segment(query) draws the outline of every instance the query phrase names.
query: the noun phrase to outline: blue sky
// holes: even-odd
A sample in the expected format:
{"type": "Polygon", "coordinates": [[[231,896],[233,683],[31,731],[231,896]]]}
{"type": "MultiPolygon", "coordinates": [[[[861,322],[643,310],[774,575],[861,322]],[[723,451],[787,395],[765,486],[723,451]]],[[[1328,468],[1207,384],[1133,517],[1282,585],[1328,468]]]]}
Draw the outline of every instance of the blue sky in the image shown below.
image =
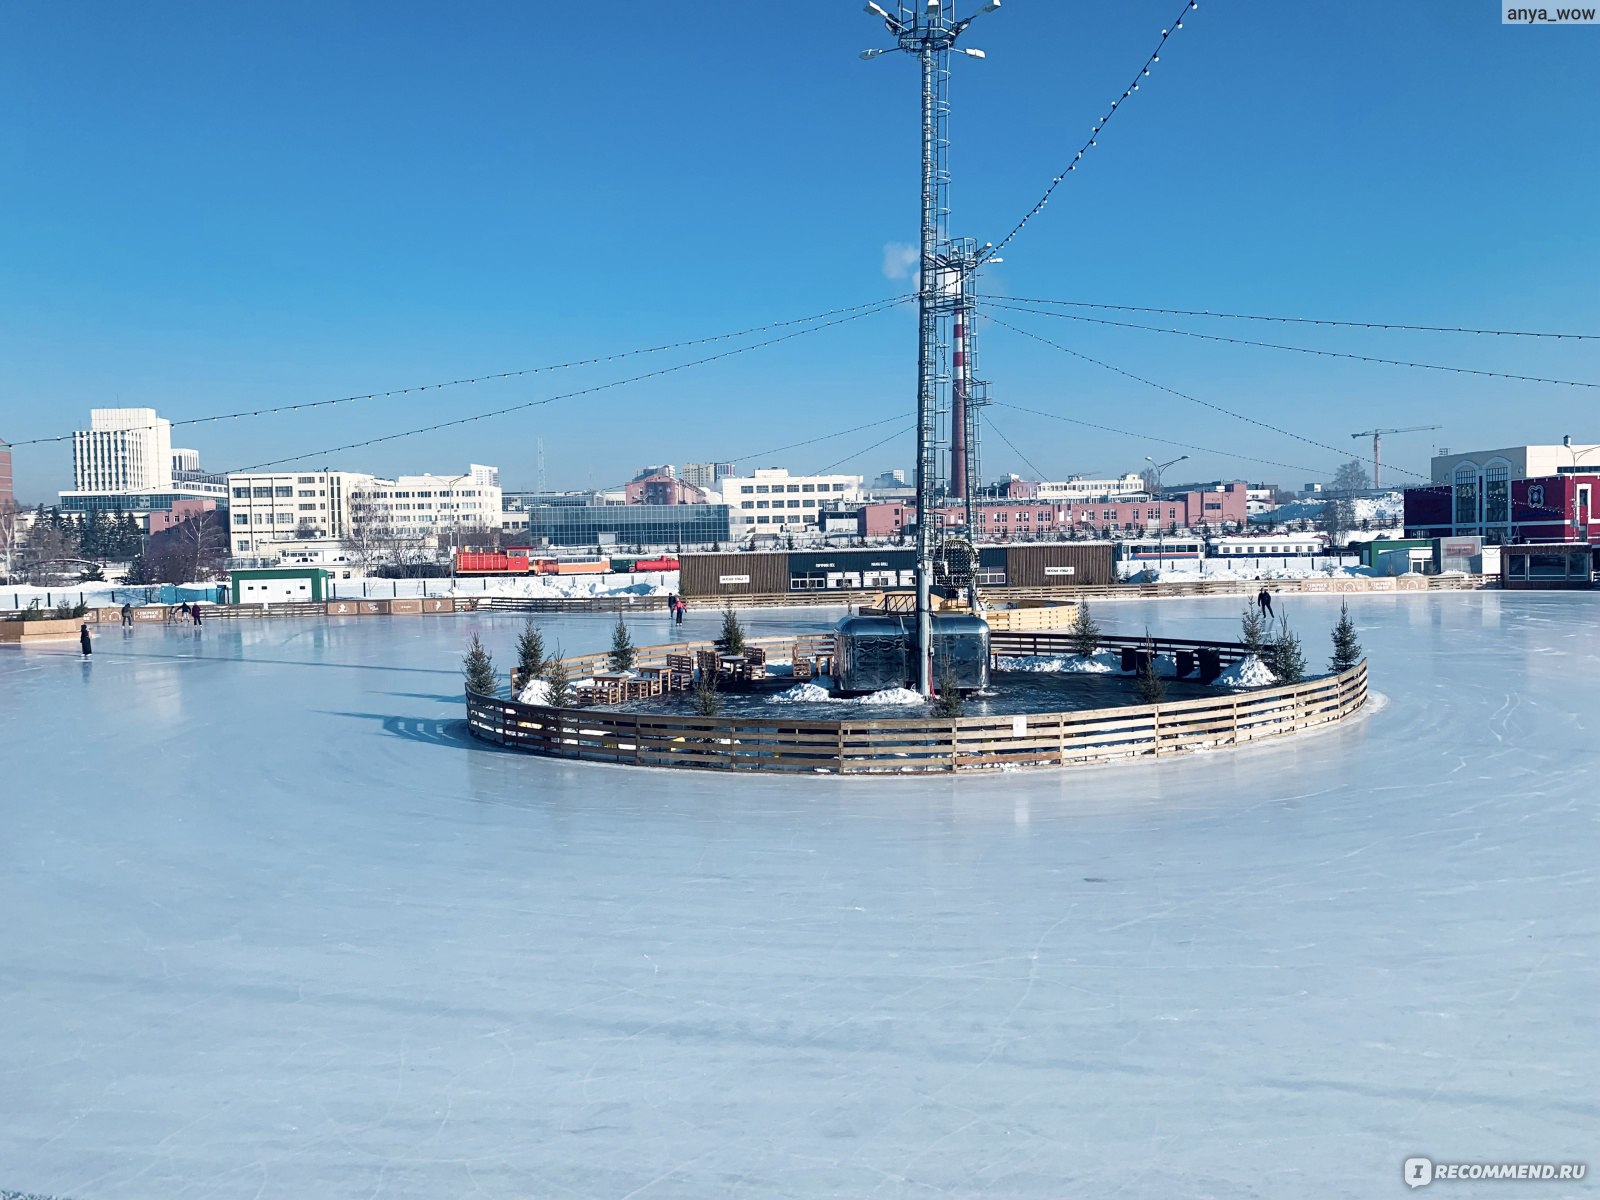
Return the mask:
{"type": "MultiPolygon", "coordinates": [[[[886,38],[857,3],[648,5],[51,3],[15,0],[0,14],[0,435],[14,441],[69,432],[97,405],[152,405],[174,420],[507,371],[727,332],[903,293],[910,281],[885,278],[885,246],[915,241],[917,149],[915,63],[855,56],[886,38]]],[[[1455,325],[1600,332],[1599,28],[1507,28],[1485,0],[1312,6],[1203,0],[1080,169],[1009,249],[983,288],[1011,296],[1455,325]]],[[[576,389],[699,356],[705,350],[176,431],[215,470],[286,457],[389,474],[496,462],[507,486],[532,486],[539,437],[551,486],[608,485],[646,463],[724,458],[815,471],[894,430],[893,426],[756,461],[757,452],[912,410],[915,322],[904,308],[651,382],[339,455],[325,448],[576,389]]],[[[993,325],[982,325],[982,366],[996,400],[1128,430],[1129,437],[996,408],[993,422],[1046,475],[1120,472],[1186,442],[1246,457],[1193,452],[1192,475],[1303,483],[1361,451],[1352,430],[1439,422],[1442,432],[1390,439],[1390,460],[1423,471],[1432,448],[1600,438],[1596,392],[1325,359],[1007,313],[1008,322],[1205,400],[1343,449],[1339,455],[1148,388],[993,325]]],[[[989,59],[955,63],[952,232],[996,241],[1037,198],[1177,13],[1171,0],[1092,5],[1010,0],[967,34],[989,59]]],[[[1600,345],[1126,317],[1241,337],[1566,379],[1600,381],[1600,345]]],[[[18,447],[17,491],[31,501],[71,484],[69,447],[18,447]]],[[[909,434],[850,462],[864,473],[913,465],[909,434]]],[[[992,432],[984,440],[983,474],[1034,473],[992,432]]]]}

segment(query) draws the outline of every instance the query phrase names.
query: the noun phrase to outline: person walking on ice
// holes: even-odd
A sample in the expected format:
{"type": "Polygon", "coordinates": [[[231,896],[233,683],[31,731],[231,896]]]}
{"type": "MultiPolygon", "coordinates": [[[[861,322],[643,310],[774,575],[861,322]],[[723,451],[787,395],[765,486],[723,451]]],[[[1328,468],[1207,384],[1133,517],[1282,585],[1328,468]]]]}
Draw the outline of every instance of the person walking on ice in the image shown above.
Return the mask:
{"type": "Polygon", "coordinates": [[[1264,586],[1259,593],[1257,599],[1258,606],[1262,615],[1269,618],[1274,617],[1271,594],[1264,586]]]}
{"type": "Polygon", "coordinates": [[[86,622],[80,625],[80,642],[82,657],[86,659],[92,655],[93,651],[90,628],[86,622]]]}

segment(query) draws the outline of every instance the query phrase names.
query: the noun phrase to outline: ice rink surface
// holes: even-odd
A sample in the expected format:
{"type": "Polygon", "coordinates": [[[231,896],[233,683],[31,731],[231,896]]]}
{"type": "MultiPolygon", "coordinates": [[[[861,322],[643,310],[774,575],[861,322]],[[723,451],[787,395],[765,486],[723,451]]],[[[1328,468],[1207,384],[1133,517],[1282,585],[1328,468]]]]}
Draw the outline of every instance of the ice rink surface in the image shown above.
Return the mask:
{"type": "MultiPolygon", "coordinates": [[[[105,629],[88,664],[70,642],[0,653],[4,831],[0,854],[0,1188],[79,1200],[249,1198],[1123,1197],[1400,1197],[1403,1158],[1578,1160],[1600,1169],[1596,810],[1600,779],[1600,595],[1489,593],[1351,597],[1383,706],[1344,727],[1276,745],[1104,768],[913,780],[740,777],[550,763],[468,743],[463,732],[458,660],[474,629],[508,666],[519,617],[209,622],[204,629],[105,629]]],[[[1236,599],[1097,605],[1106,631],[1226,638],[1236,627],[1236,599]]],[[[1320,667],[1338,602],[1290,595],[1281,601],[1320,667]]],[[[570,653],[608,645],[610,618],[558,617],[541,624],[570,653]]],[[[1429,1191],[1452,1197],[1558,1195],[1560,1184],[1438,1182],[1429,1191]]],[[[751,633],[825,621],[815,612],[754,617],[751,633]]],[[[635,642],[671,640],[659,614],[635,623],[635,642]]],[[[684,632],[707,637],[717,614],[700,613],[684,632]]]]}

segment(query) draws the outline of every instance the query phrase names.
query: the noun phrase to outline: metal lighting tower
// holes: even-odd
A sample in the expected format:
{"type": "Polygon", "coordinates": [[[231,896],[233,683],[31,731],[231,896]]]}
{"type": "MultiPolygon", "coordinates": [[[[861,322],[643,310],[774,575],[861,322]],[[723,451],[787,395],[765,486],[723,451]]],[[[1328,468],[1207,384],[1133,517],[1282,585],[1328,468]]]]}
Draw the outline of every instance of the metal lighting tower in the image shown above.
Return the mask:
{"type": "Polygon", "coordinates": [[[956,20],[953,1],[925,0],[897,3],[894,15],[870,0],[864,10],[881,19],[897,44],[889,49],[869,49],[860,55],[865,61],[896,50],[917,56],[921,69],[921,168],[919,317],[917,415],[917,591],[916,608],[917,686],[922,695],[934,694],[931,590],[939,532],[937,516],[938,370],[941,312],[951,305],[947,290],[953,282],[957,299],[961,295],[966,273],[954,276],[939,257],[946,239],[949,173],[948,169],[949,57],[953,50],[981,60],[983,51],[956,45],[975,17],[1000,9],[1000,0],[990,0],[966,19],[956,20]]]}

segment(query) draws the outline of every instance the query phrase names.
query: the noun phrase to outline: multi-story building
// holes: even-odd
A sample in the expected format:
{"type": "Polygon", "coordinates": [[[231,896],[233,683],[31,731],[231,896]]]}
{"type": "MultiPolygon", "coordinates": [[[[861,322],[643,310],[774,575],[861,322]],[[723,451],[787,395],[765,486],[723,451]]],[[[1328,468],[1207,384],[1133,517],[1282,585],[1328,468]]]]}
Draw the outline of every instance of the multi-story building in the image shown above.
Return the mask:
{"type": "Polygon", "coordinates": [[[1532,445],[1435,456],[1431,462],[1431,485],[1404,490],[1405,530],[1412,537],[1480,536],[1487,544],[1600,540],[1600,526],[1593,505],[1600,492],[1600,445],[1566,443],[1555,445],[1532,445]]]}
{"type": "MultiPolygon", "coordinates": [[[[1053,502],[1038,500],[984,500],[975,504],[973,536],[980,540],[1048,539],[1065,537],[1147,532],[1172,528],[1219,531],[1244,526],[1247,519],[1245,486],[1243,482],[1218,483],[1207,488],[1167,493],[1160,500],[1144,496],[1135,499],[1053,502]]],[[[858,520],[858,535],[865,537],[893,537],[908,531],[916,524],[916,507],[902,502],[863,505],[858,520]]],[[[959,505],[940,508],[939,515],[945,526],[957,525],[965,518],[959,505]]]]}
{"type": "Polygon", "coordinates": [[[628,547],[667,548],[722,545],[730,541],[729,507],[719,503],[658,505],[597,503],[593,504],[533,504],[514,514],[516,530],[507,534],[508,544],[538,547],[628,547]]]}
{"type": "Polygon", "coordinates": [[[730,511],[731,533],[736,538],[757,533],[820,528],[820,513],[829,508],[854,507],[862,498],[862,475],[791,475],[785,468],[756,469],[752,476],[727,478],[721,482],[721,494],[730,511]]]}
{"type": "Polygon", "coordinates": [[[219,505],[226,503],[227,493],[224,479],[202,472],[197,451],[171,448],[171,423],[149,408],[92,408],[90,429],[74,432],[74,488],[58,493],[61,510],[82,515],[92,511],[125,512],[143,518],[154,512],[170,512],[180,501],[209,498],[219,505]]]}
{"type": "Polygon", "coordinates": [[[408,543],[428,552],[436,550],[441,538],[476,529],[499,530],[503,518],[497,468],[473,464],[468,471],[454,476],[405,475],[389,480],[358,472],[332,471],[229,474],[228,483],[230,502],[230,540],[233,556],[265,557],[273,553],[278,545],[317,539],[348,540],[363,536],[397,544],[408,543]]]}
{"type": "Polygon", "coordinates": [[[682,468],[681,479],[686,483],[707,490],[719,490],[721,480],[735,476],[736,464],[729,462],[722,463],[688,463],[682,468]]]}
{"type": "Polygon", "coordinates": [[[678,477],[672,465],[645,467],[625,485],[624,492],[627,504],[669,505],[705,503],[708,498],[705,488],[678,477]]]}
{"type": "Polygon", "coordinates": [[[342,539],[351,536],[352,495],[373,480],[373,476],[355,472],[321,470],[317,471],[231,473],[227,478],[230,512],[230,549],[233,557],[270,557],[276,544],[310,539],[342,539]]]}

